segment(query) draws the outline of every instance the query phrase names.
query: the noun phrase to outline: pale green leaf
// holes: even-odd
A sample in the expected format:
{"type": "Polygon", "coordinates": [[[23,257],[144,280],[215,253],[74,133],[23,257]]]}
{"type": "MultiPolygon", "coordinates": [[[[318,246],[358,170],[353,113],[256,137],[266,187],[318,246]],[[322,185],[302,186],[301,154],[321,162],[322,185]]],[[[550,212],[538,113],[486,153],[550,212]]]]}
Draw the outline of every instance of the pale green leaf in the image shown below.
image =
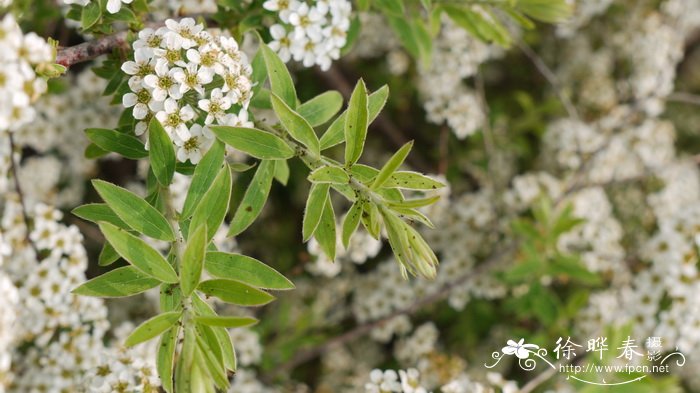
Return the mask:
{"type": "Polygon", "coordinates": [[[332,166],[324,166],[315,170],[308,176],[308,180],[314,183],[325,183],[344,184],[348,184],[350,180],[348,175],[344,169],[338,167],[332,166]]]}
{"type": "Polygon", "coordinates": [[[416,172],[408,171],[399,171],[392,174],[383,185],[383,188],[394,188],[416,190],[432,190],[441,188],[445,186],[444,184],[429,177],[416,172]]]}
{"type": "Polygon", "coordinates": [[[179,326],[176,325],[171,328],[161,335],[156,358],[156,368],[161,381],[162,388],[168,393],[174,393],[173,388],[173,370],[179,330],[179,326]]]}
{"type": "Polygon", "coordinates": [[[283,140],[277,136],[261,130],[250,128],[223,126],[210,126],[210,128],[218,138],[227,144],[254,157],[267,160],[286,159],[293,157],[295,153],[294,149],[283,140]]]}
{"type": "Polygon", "coordinates": [[[103,203],[93,203],[80,206],[72,210],[72,214],[83,219],[97,223],[101,221],[110,223],[123,229],[132,229],[121,219],[120,219],[108,205],[103,203]]]}
{"type": "Polygon", "coordinates": [[[320,221],[314,235],[324,253],[332,262],[335,258],[336,250],[336,233],[335,216],[329,193],[326,196],[326,201],[320,221]]]}
{"type": "MultiPolygon", "coordinates": [[[[324,150],[339,144],[345,140],[344,128],[347,115],[347,111],[344,111],[341,115],[337,117],[322,136],[320,140],[321,149],[324,150]]],[[[368,123],[370,123],[379,115],[387,100],[389,92],[389,86],[385,85],[370,95],[368,99],[368,123]]]]}
{"type": "Polygon", "coordinates": [[[221,167],[224,160],[225,146],[221,142],[217,140],[213,144],[196,167],[189,187],[182,211],[182,217],[189,217],[197,206],[202,197],[212,184],[221,167]]]}
{"type": "Polygon", "coordinates": [[[92,183],[94,187],[110,208],[127,224],[136,231],[150,237],[161,240],[168,241],[174,241],[174,235],[171,226],[162,214],[140,197],[123,188],[104,181],[95,179],[92,183]]]}
{"type": "Polygon", "coordinates": [[[274,179],[278,181],[281,184],[286,186],[289,178],[290,173],[290,169],[287,160],[275,160],[274,175],[274,179]]]}
{"type": "Polygon", "coordinates": [[[212,239],[224,220],[229,206],[229,202],[231,194],[232,182],[230,171],[228,166],[224,165],[219,172],[209,188],[203,196],[193,213],[190,228],[197,228],[206,224],[207,232],[207,242],[212,239]]]}
{"type": "Polygon", "coordinates": [[[354,164],[360,157],[363,151],[369,122],[368,119],[368,98],[364,81],[360,79],[355,88],[350,99],[344,126],[344,131],[346,143],[345,150],[345,162],[348,167],[354,164]]]}
{"type": "Polygon", "coordinates": [[[274,173],[274,161],[264,160],[260,164],[248,188],[245,193],[241,202],[231,222],[228,236],[236,236],[250,226],[260,213],[268,197],[270,190],[274,173]]]}
{"type": "Polygon", "coordinates": [[[175,152],[172,141],[158,120],[154,117],[150,121],[148,129],[149,137],[149,157],[152,168],[158,182],[164,187],[169,186],[172,180],[175,169],[176,159],[175,152]]]}
{"type": "Polygon", "coordinates": [[[313,127],[321,125],[329,121],[341,109],[343,102],[342,95],[336,91],[328,91],[317,96],[302,104],[297,108],[297,112],[313,127]]]}
{"type": "Polygon", "coordinates": [[[237,254],[221,252],[207,252],[205,259],[205,266],[207,271],[214,277],[240,281],[246,284],[256,287],[277,290],[283,290],[292,289],[295,287],[293,283],[274,269],[260,261],[248,256],[237,254]]]}
{"type": "Polygon", "coordinates": [[[316,183],[311,185],[304,212],[302,230],[303,240],[306,241],[313,235],[321,219],[322,213],[323,213],[330,186],[328,183],[316,183]]]}
{"type": "Polygon", "coordinates": [[[162,313],[146,321],[137,327],[126,339],[124,345],[130,347],[149,340],[161,334],[174,325],[180,317],[182,313],[181,311],[173,311],[171,312],[162,313]]]}
{"type": "Polygon", "coordinates": [[[359,225],[362,212],[362,206],[359,202],[355,202],[351,207],[345,216],[343,221],[342,228],[342,238],[343,246],[347,249],[351,238],[353,234],[357,229],[359,225]]]}
{"type": "Polygon", "coordinates": [[[292,109],[296,108],[296,91],[290,74],[287,68],[275,52],[270,49],[266,44],[261,43],[260,50],[262,51],[272,92],[278,96],[292,109]]]}
{"type": "Polygon", "coordinates": [[[267,304],[276,298],[266,292],[238,281],[223,279],[214,279],[205,281],[199,284],[198,290],[207,295],[216,297],[227,303],[245,306],[257,306],[267,304]]]}
{"type": "Polygon", "coordinates": [[[172,283],[179,282],[176,272],[163,256],[141,239],[109,223],[103,222],[98,225],[108,241],[121,256],[135,267],[144,273],[163,282],[172,283]]]}
{"type": "Polygon", "coordinates": [[[320,146],[318,138],[315,132],[311,126],[306,120],[287,105],[283,100],[273,93],[271,97],[272,106],[282,125],[292,138],[301,143],[309,149],[313,156],[319,156],[320,152],[320,146]]]}
{"type": "Polygon", "coordinates": [[[257,319],[249,317],[237,317],[215,316],[195,316],[195,322],[214,327],[233,328],[250,326],[255,324],[259,321],[257,319]]]}
{"type": "Polygon", "coordinates": [[[144,273],[132,266],[125,266],[110,271],[88,281],[73,290],[72,293],[79,295],[88,296],[103,297],[107,298],[112,297],[122,297],[135,295],[155,287],[160,284],[160,281],[144,273]]]}
{"type": "Polygon", "coordinates": [[[207,228],[206,223],[196,229],[189,237],[186,247],[182,256],[180,279],[182,291],[185,297],[189,297],[195,289],[199,283],[203,266],[207,243],[207,228]]]}
{"type": "Polygon", "coordinates": [[[413,141],[407,143],[398,150],[385,164],[379,172],[375,178],[371,186],[372,191],[382,187],[389,178],[401,165],[405,159],[408,155],[413,145],[413,141]]]}

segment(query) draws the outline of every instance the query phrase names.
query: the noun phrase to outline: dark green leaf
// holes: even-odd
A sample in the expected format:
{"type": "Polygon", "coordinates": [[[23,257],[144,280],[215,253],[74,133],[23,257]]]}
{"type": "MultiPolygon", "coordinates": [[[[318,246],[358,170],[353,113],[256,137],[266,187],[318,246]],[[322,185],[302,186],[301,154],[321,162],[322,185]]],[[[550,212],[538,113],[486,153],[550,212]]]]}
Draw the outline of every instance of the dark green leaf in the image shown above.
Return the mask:
{"type": "Polygon", "coordinates": [[[135,160],[148,157],[148,152],[146,151],[142,142],[136,138],[130,135],[113,130],[107,129],[90,128],[85,130],[87,137],[96,145],[100,148],[106,151],[115,152],[127,158],[135,160]]]}
{"type": "Polygon", "coordinates": [[[207,252],[205,260],[205,266],[207,271],[214,277],[240,281],[246,284],[256,287],[277,290],[286,290],[294,288],[294,284],[281,274],[274,269],[260,261],[244,255],[220,252],[207,252]]]}
{"type": "Polygon", "coordinates": [[[274,161],[263,160],[260,164],[248,188],[245,193],[241,202],[231,222],[228,236],[236,236],[250,226],[260,213],[268,197],[270,190],[274,173],[274,161]]]}
{"type": "Polygon", "coordinates": [[[159,335],[174,325],[183,313],[179,311],[173,311],[160,314],[146,321],[139,326],[129,335],[125,341],[125,346],[130,347],[149,340],[159,335]]]}
{"type": "Polygon", "coordinates": [[[115,269],[90,280],[75,288],[72,293],[85,296],[106,297],[122,297],[135,295],[155,287],[160,284],[160,281],[145,274],[132,266],[126,266],[115,269]]]}
{"type": "Polygon", "coordinates": [[[159,183],[165,187],[169,186],[172,180],[175,169],[176,159],[172,141],[158,120],[155,117],[151,119],[148,130],[149,136],[149,156],[151,165],[154,173],[159,183]]]}
{"type": "Polygon", "coordinates": [[[228,303],[244,306],[257,306],[266,304],[274,300],[274,297],[268,293],[237,281],[222,279],[213,279],[200,283],[198,290],[209,296],[214,296],[228,303]]]}
{"type": "Polygon", "coordinates": [[[269,160],[280,159],[287,159],[293,157],[295,153],[294,149],[283,140],[277,136],[261,130],[249,128],[222,126],[211,126],[210,129],[225,143],[256,158],[269,160]]]}

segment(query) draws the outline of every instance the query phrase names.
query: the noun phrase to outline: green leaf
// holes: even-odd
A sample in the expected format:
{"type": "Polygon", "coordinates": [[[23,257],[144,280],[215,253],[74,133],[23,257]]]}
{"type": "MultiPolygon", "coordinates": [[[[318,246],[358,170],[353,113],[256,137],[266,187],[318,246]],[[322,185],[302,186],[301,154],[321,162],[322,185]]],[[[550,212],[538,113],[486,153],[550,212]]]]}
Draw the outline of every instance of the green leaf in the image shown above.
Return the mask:
{"type": "Polygon", "coordinates": [[[573,8],[572,5],[563,0],[519,0],[516,4],[516,8],[531,17],[546,23],[556,23],[564,21],[571,16],[573,8]]]}
{"type": "MultiPolygon", "coordinates": [[[[209,327],[202,325],[196,325],[196,335],[198,350],[198,355],[199,361],[196,363],[203,365],[202,370],[208,376],[203,383],[204,384],[213,381],[215,386],[224,391],[228,390],[229,381],[225,369],[223,361],[221,357],[221,349],[218,340],[209,327]]],[[[203,390],[194,388],[193,392],[201,391],[203,390]]]]}
{"type": "Polygon", "coordinates": [[[206,224],[207,232],[206,242],[212,239],[223,222],[228,210],[231,193],[232,181],[230,170],[228,166],[224,165],[219,171],[216,177],[210,187],[202,197],[199,203],[193,213],[190,228],[197,228],[206,224]]]}
{"type": "Polygon", "coordinates": [[[395,16],[400,17],[404,17],[404,5],[402,0],[374,0],[374,4],[383,12],[386,14],[395,16]]]}
{"type": "Polygon", "coordinates": [[[108,129],[90,128],[85,130],[87,138],[100,148],[107,151],[117,153],[129,159],[136,160],[148,157],[148,151],[146,151],[142,142],[136,138],[130,135],[113,130],[108,129]]]}
{"type": "Polygon", "coordinates": [[[343,102],[342,95],[336,91],[328,91],[317,96],[302,104],[297,108],[297,112],[313,127],[321,125],[329,121],[341,109],[343,102]]]}
{"type": "MultiPolygon", "coordinates": [[[[347,116],[347,111],[345,111],[333,122],[322,136],[320,142],[322,151],[339,144],[345,140],[344,130],[345,124],[345,120],[347,116]]],[[[368,99],[368,123],[371,123],[379,114],[387,101],[389,90],[388,86],[386,84],[370,95],[368,99]]]]}
{"type": "Polygon", "coordinates": [[[201,276],[207,244],[207,228],[206,223],[199,227],[190,235],[184,252],[182,256],[182,261],[180,279],[182,291],[185,297],[189,297],[195,289],[199,283],[201,276]]]}
{"type": "Polygon", "coordinates": [[[321,219],[329,191],[330,184],[326,183],[315,183],[310,186],[309,194],[304,212],[302,230],[303,239],[306,243],[314,233],[321,219]]]}
{"type": "Polygon", "coordinates": [[[261,130],[250,128],[222,126],[210,126],[210,129],[225,143],[256,158],[267,160],[286,159],[293,157],[295,153],[294,149],[283,140],[277,136],[261,130]]]}
{"type": "Polygon", "coordinates": [[[195,316],[195,322],[214,327],[233,328],[250,326],[255,324],[259,321],[257,319],[249,317],[237,317],[215,316],[195,316]]]}
{"type": "Polygon", "coordinates": [[[322,183],[345,184],[349,183],[350,179],[347,173],[341,168],[333,166],[323,166],[315,170],[308,176],[308,180],[314,183],[322,183]]]}
{"type": "Polygon", "coordinates": [[[355,88],[350,99],[344,126],[344,131],[346,143],[345,152],[345,162],[347,166],[352,166],[359,158],[362,154],[367,133],[368,121],[368,98],[364,81],[360,79],[355,88]]]}
{"type": "Polygon", "coordinates": [[[224,279],[214,279],[205,281],[199,284],[198,290],[209,296],[214,296],[227,303],[245,306],[257,306],[267,304],[276,298],[266,292],[237,281],[224,279]]]}
{"type": "Polygon", "coordinates": [[[289,166],[287,160],[275,160],[274,173],[274,179],[278,181],[281,184],[286,186],[289,178],[290,172],[289,166]]]}
{"type": "Polygon", "coordinates": [[[100,18],[102,13],[100,5],[98,1],[93,1],[82,7],[81,20],[81,27],[83,30],[87,30],[94,26],[100,18]]]}
{"type": "Polygon", "coordinates": [[[173,311],[160,314],[146,321],[140,325],[129,335],[125,341],[125,346],[130,347],[149,340],[159,335],[164,332],[175,324],[183,313],[179,311],[173,311]]]}
{"type": "Polygon", "coordinates": [[[207,271],[214,277],[240,281],[246,284],[256,287],[277,290],[286,290],[295,288],[294,284],[281,274],[271,267],[258,260],[248,256],[238,254],[219,252],[207,252],[205,259],[205,266],[207,271]]]}
{"type": "Polygon", "coordinates": [[[172,141],[158,120],[155,117],[150,120],[148,131],[149,135],[149,156],[151,165],[154,173],[159,183],[165,187],[169,186],[172,181],[175,169],[176,161],[175,152],[172,141]]]}
{"type": "MultiPolygon", "coordinates": [[[[214,333],[218,339],[221,346],[223,361],[227,369],[234,371],[236,368],[236,357],[231,339],[226,328],[212,327],[214,333]]],[[[195,310],[201,315],[215,317],[217,316],[213,309],[196,294],[192,297],[195,310]]]]}
{"type": "Polygon", "coordinates": [[[300,115],[293,110],[280,99],[274,92],[271,96],[271,100],[273,108],[283,126],[292,137],[306,146],[315,157],[320,155],[320,144],[318,138],[310,124],[300,115]]]}
{"type": "Polygon", "coordinates": [[[386,182],[390,177],[401,165],[405,159],[408,155],[413,145],[413,141],[410,141],[400,148],[385,164],[379,172],[375,178],[371,186],[371,189],[374,190],[381,188],[386,182]]]}
{"type": "Polygon", "coordinates": [[[259,49],[253,59],[251,63],[252,73],[251,77],[252,91],[252,96],[255,97],[263,86],[264,82],[267,77],[267,73],[264,59],[262,49],[259,49]]]}
{"type": "Polygon", "coordinates": [[[264,160],[260,164],[231,222],[228,236],[236,236],[250,226],[260,213],[268,197],[270,190],[274,173],[274,161],[264,160]]]}
{"type": "Polygon", "coordinates": [[[378,240],[380,233],[380,220],[379,222],[380,215],[379,211],[376,205],[372,203],[368,203],[363,205],[363,213],[361,216],[361,221],[363,225],[370,235],[374,238],[378,240]]]}
{"type": "Polygon", "coordinates": [[[443,5],[443,8],[448,15],[455,23],[480,40],[488,42],[495,42],[502,46],[509,46],[511,41],[508,31],[494,17],[489,14],[485,14],[466,8],[450,5],[443,5]]]}
{"type": "Polygon", "coordinates": [[[362,207],[359,202],[355,202],[351,207],[345,216],[343,220],[342,229],[342,238],[343,246],[347,249],[351,238],[353,234],[357,229],[359,225],[362,212],[362,207]]]}
{"type": "Polygon", "coordinates": [[[408,171],[399,171],[393,173],[386,181],[383,185],[383,188],[394,188],[416,190],[432,190],[441,188],[445,186],[444,184],[429,177],[416,172],[408,171]]]}
{"type": "Polygon", "coordinates": [[[92,181],[94,187],[114,213],[133,229],[138,232],[153,238],[166,241],[173,241],[175,238],[171,226],[162,214],[147,202],[131,192],[123,188],[101,180],[96,179],[92,181]]]}
{"type": "Polygon", "coordinates": [[[98,266],[106,266],[110,265],[115,262],[120,258],[118,253],[114,249],[108,242],[105,242],[98,257],[98,266]]]}
{"type": "Polygon", "coordinates": [[[99,224],[99,226],[106,238],[119,254],[122,257],[142,272],[163,282],[172,283],[179,282],[176,272],[160,253],[151,247],[141,239],[109,223],[103,222],[99,224]]]}
{"type": "Polygon", "coordinates": [[[224,144],[217,140],[210,148],[196,167],[187,194],[183,207],[181,216],[186,218],[190,216],[199,203],[203,196],[210,187],[219,171],[224,160],[225,150],[224,144]]]}
{"type": "Polygon", "coordinates": [[[174,393],[173,388],[173,369],[174,365],[176,348],[178,339],[179,326],[174,326],[165,332],[161,337],[157,352],[156,363],[156,367],[161,381],[162,387],[167,393],[174,393]]]}
{"type": "Polygon", "coordinates": [[[336,250],[336,233],[335,216],[329,193],[326,196],[326,201],[320,221],[314,235],[324,253],[332,262],[335,258],[336,250]]]}
{"type": "Polygon", "coordinates": [[[124,297],[138,294],[155,287],[160,284],[160,281],[145,274],[131,266],[126,266],[115,269],[90,280],[75,288],[72,293],[85,296],[104,297],[124,297]]]}
{"type": "Polygon", "coordinates": [[[398,202],[389,202],[388,205],[392,207],[411,208],[417,208],[430,205],[434,203],[440,199],[440,196],[434,196],[430,197],[414,199],[411,199],[398,202]]]}
{"type": "Polygon", "coordinates": [[[107,204],[101,203],[94,203],[80,206],[75,209],[71,212],[78,217],[96,223],[101,221],[108,222],[123,229],[131,229],[125,222],[121,220],[107,204]]]}
{"type": "Polygon", "coordinates": [[[271,87],[272,92],[282,99],[286,105],[293,109],[296,109],[296,91],[290,74],[287,68],[274,51],[273,51],[265,44],[261,42],[260,50],[262,51],[271,87]]]}
{"type": "Polygon", "coordinates": [[[96,159],[106,155],[110,152],[108,151],[103,149],[98,146],[94,143],[90,143],[86,148],[84,152],[84,154],[85,158],[90,159],[96,159]]]}

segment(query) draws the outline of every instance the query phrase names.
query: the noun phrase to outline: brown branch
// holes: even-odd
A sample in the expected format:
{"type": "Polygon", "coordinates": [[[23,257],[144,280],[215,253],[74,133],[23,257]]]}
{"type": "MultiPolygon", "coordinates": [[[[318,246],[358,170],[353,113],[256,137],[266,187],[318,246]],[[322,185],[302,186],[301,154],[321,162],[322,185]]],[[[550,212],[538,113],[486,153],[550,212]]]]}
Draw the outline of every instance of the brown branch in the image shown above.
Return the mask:
{"type": "Polygon", "coordinates": [[[668,96],[667,100],[672,102],[676,102],[689,104],[696,105],[700,105],[700,95],[693,94],[684,92],[675,92],[668,96]]]}
{"type": "Polygon", "coordinates": [[[10,146],[10,166],[14,181],[14,185],[18,196],[26,229],[25,236],[27,242],[32,248],[38,257],[39,252],[36,246],[30,237],[30,221],[26,204],[25,205],[24,195],[19,180],[18,163],[16,163],[14,158],[15,144],[12,132],[8,134],[10,146]]]}
{"type": "Polygon", "coordinates": [[[56,62],[57,63],[66,67],[70,67],[76,64],[94,59],[101,55],[110,53],[117,48],[128,48],[127,35],[127,31],[121,32],[99,38],[73,46],[61,48],[57,51],[56,62]]]}

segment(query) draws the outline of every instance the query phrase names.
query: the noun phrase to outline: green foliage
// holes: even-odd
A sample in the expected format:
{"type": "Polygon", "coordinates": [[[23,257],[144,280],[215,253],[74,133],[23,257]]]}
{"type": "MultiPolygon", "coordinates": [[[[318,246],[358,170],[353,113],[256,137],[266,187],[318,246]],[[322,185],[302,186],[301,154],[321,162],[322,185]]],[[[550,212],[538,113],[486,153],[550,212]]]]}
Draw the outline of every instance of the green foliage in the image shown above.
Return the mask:
{"type": "Polygon", "coordinates": [[[158,120],[154,117],[150,122],[148,127],[149,139],[149,157],[152,169],[160,185],[166,187],[170,185],[175,171],[176,158],[172,142],[170,138],[158,120]]]}

